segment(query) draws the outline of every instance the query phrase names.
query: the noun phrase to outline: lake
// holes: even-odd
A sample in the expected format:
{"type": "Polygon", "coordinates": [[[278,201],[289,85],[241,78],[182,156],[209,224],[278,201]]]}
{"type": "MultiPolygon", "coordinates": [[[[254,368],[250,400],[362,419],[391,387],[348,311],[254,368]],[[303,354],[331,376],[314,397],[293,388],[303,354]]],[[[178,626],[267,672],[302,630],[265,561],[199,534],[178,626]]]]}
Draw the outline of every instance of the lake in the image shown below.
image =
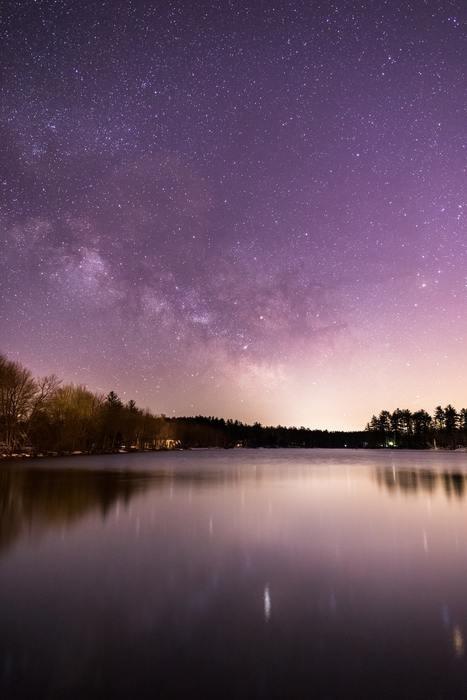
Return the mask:
{"type": "Polygon", "coordinates": [[[465,698],[467,692],[467,453],[328,450],[251,450],[235,449],[55,459],[0,464],[0,698],[9,698],[220,698],[465,698]]]}

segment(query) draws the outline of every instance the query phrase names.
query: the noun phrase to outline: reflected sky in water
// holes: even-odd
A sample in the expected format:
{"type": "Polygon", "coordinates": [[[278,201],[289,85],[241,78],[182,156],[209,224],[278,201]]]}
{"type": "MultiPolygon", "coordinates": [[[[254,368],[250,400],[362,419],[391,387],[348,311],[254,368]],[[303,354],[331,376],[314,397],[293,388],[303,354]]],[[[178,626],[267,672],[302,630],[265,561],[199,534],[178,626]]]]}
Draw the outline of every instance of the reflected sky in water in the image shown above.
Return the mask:
{"type": "Polygon", "coordinates": [[[370,451],[232,450],[76,458],[0,465],[0,698],[129,698],[218,697],[227,698],[316,697],[459,698],[467,695],[467,454],[370,451]]]}

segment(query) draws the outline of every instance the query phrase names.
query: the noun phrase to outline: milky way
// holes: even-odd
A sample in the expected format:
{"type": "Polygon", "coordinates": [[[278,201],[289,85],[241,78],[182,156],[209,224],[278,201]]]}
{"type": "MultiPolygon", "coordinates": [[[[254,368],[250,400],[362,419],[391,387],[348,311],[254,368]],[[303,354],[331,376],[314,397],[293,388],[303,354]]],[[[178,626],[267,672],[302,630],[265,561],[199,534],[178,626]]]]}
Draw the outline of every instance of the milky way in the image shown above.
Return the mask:
{"type": "Polygon", "coordinates": [[[439,402],[467,404],[467,201],[466,178],[467,88],[467,7],[463,1],[427,2],[71,2],[4,2],[0,27],[2,98],[0,108],[1,187],[0,348],[38,374],[53,373],[103,392],[112,388],[124,398],[167,414],[213,414],[274,423],[335,427],[362,427],[370,414],[384,407],[432,408],[439,402]]]}

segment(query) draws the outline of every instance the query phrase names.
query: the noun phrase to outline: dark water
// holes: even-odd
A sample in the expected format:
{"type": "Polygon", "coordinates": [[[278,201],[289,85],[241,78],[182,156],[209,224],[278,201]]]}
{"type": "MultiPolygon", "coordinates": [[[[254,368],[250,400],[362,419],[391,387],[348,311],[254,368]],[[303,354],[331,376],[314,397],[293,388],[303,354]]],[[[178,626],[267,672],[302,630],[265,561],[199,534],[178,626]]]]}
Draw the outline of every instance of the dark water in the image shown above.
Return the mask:
{"type": "Polygon", "coordinates": [[[464,698],[467,694],[467,454],[339,451],[235,450],[68,459],[0,466],[0,698],[21,698],[464,698]]]}

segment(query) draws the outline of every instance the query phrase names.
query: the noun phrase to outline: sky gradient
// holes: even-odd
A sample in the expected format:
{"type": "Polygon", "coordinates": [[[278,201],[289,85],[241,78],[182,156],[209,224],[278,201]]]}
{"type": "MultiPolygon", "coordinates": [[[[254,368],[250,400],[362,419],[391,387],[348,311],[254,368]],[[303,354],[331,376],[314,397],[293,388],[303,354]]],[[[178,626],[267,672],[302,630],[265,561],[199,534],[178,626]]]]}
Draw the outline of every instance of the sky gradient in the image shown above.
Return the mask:
{"type": "Polygon", "coordinates": [[[467,180],[467,5],[463,2],[104,2],[4,2],[0,27],[2,51],[0,121],[0,349],[38,374],[52,373],[103,392],[113,389],[124,399],[167,415],[210,414],[266,423],[335,428],[362,428],[373,412],[400,407],[433,409],[438,403],[467,406],[467,180]]]}

